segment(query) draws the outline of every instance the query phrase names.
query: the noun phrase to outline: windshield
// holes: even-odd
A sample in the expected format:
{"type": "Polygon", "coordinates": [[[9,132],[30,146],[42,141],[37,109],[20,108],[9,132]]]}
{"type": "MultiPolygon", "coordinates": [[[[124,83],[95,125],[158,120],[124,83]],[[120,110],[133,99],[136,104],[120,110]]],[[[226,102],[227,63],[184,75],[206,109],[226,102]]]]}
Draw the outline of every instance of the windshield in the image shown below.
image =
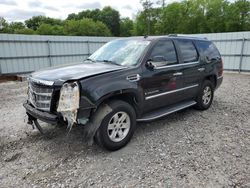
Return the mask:
{"type": "Polygon", "coordinates": [[[108,43],[107,43],[90,56],[88,59],[92,61],[97,61],[109,63],[113,63],[118,65],[127,66],[132,66],[136,65],[146,47],[148,46],[150,42],[149,41],[135,40],[115,40],[108,43]]]}

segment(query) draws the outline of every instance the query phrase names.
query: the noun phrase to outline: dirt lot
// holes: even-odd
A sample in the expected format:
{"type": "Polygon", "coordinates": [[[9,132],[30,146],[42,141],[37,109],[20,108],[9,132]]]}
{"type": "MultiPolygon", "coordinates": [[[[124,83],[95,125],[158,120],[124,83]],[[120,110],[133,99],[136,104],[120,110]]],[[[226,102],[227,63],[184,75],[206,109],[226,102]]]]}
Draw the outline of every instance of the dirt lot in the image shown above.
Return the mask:
{"type": "Polygon", "coordinates": [[[225,74],[223,85],[217,90],[213,104],[209,110],[201,112],[191,108],[171,115],[163,119],[150,123],[140,123],[132,140],[125,148],[115,152],[107,152],[95,145],[87,146],[82,139],[82,127],[75,127],[67,137],[64,127],[53,127],[45,124],[47,131],[50,131],[51,138],[42,137],[39,132],[33,129],[24,122],[25,114],[22,104],[26,97],[26,82],[10,82],[0,84],[0,187],[30,187],[34,186],[41,187],[84,187],[88,186],[99,187],[250,187],[250,75],[225,74]]]}

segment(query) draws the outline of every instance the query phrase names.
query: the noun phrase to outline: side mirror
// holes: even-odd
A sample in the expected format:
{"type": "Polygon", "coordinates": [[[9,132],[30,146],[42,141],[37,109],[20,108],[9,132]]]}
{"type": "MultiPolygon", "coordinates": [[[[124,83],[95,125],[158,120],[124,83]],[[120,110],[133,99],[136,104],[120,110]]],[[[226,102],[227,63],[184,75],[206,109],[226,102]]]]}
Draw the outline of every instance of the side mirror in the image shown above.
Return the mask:
{"type": "Polygon", "coordinates": [[[164,56],[154,56],[154,57],[148,60],[146,64],[146,67],[151,70],[153,70],[158,67],[160,67],[166,64],[167,61],[164,56]]]}
{"type": "Polygon", "coordinates": [[[155,67],[155,66],[151,60],[148,60],[146,63],[146,68],[151,69],[149,70],[153,70],[155,67]]]}

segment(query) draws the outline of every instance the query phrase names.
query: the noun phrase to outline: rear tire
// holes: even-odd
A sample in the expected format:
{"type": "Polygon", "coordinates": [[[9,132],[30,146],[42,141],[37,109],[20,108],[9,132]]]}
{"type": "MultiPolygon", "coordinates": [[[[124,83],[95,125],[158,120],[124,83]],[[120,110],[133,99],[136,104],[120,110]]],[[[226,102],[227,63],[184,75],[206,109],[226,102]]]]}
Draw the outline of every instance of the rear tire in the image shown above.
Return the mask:
{"type": "Polygon", "coordinates": [[[108,103],[112,110],[110,113],[106,115],[102,121],[100,126],[95,135],[95,140],[97,144],[103,147],[108,150],[113,151],[117,150],[123,147],[129,142],[133,135],[135,129],[136,123],[136,116],[134,108],[129,104],[123,101],[119,100],[115,100],[108,103]]]}
{"type": "Polygon", "coordinates": [[[201,87],[197,97],[196,100],[197,104],[195,106],[196,109],[201,110],[207,110],[211,105],[213,100],[214,94],[214,87],[211,81],[207,80],[205,80],[202,85],[202,87],[201,87]]]}

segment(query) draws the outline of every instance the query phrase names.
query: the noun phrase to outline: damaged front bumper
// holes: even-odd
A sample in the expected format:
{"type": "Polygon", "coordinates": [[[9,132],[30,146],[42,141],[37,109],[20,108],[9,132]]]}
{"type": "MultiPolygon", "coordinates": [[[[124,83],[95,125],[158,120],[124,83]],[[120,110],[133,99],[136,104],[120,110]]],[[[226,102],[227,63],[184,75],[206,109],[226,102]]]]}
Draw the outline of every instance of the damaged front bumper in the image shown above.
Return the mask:
{"type": "Polygon", "coordinates": [[[59,121],[59,119],[57,115],[46,112],[45,112],[38,110],[31,105],[27,102],[26,101],[23,105],[26,110],[27,115],[28,115],[30,120],[33,120],[38,119],[44,122],[51,124],[57,124],[59,121]]]}

